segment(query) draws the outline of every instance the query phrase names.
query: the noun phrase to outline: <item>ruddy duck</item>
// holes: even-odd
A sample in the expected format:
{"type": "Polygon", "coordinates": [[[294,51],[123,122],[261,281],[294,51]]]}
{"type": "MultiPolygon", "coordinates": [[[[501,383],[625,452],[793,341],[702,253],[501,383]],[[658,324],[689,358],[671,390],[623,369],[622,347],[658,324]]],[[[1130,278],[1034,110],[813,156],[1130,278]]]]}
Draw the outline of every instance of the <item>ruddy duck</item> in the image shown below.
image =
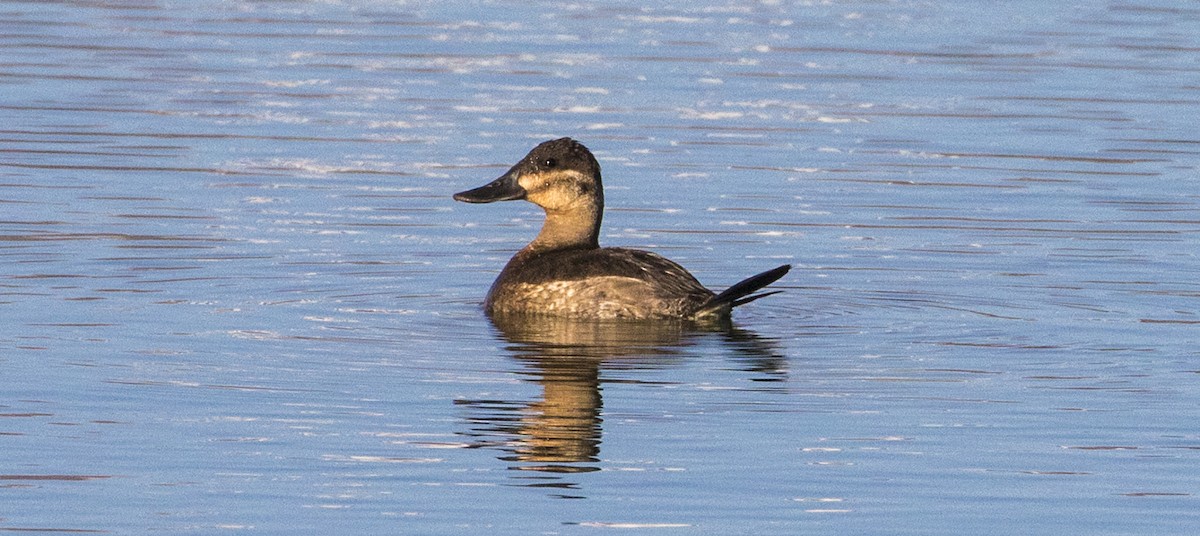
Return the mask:
{"type": "Polygon", "coordinates": [[[484,306],[489,315],[536,314],[586,319],[636,319],[669,318],[691,320],[728,320],[732,308],[777,292],[754,293],[785,275],[791,265],[783,265],[743,280],[718,294],[707,289],[680,265],[654,253],[632,249],[599,247],[598,238],[603,212],[603,195],[600,166],[588,148],[567,137],[539,144],[501,177],[481,187],[455,194],[454,200],[476,203],[524,199],[541,207],[547,216],[539,235],[509,261],[488,292],[484,306]]]}

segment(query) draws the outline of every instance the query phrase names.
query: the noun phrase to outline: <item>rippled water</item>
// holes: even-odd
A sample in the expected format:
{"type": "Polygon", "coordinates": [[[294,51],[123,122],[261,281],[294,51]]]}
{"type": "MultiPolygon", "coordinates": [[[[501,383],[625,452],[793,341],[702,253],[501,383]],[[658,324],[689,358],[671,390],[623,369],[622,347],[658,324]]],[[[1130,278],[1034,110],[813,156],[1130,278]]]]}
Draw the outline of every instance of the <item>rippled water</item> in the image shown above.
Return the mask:
{"type": "Polygon", "coordinates": [[[54,532],[461,534],[640,532],[731,534],[870,533],[1187,534],[1200,529],[1200,350],[1200,188],[1195,111],[1200,103],[1200,9],[1187,3],[1146,0],[1086,4],[1034,2],[644,3],[397,3],[367,2],[0,2],[0,530],[54,532]],[[604,166],[608,206],[602,242],[663,252],[715,289],[786,261],[796,268],[776,286],[787,291],[739,310],[732,330],[696,331],[675,325],[492,325],[477,305],[506,258],[534,235],[542,217],[531,204],[461,205],[448,195],[492,179],[539,141],[568,134],[589,145],[604,166]]]}

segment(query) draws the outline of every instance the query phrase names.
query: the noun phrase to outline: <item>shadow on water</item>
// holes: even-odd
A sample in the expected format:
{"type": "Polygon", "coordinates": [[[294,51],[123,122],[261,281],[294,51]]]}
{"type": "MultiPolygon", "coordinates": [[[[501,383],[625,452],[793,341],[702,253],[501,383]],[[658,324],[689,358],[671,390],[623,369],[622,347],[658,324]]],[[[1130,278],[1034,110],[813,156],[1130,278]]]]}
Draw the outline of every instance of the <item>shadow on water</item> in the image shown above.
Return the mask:
{"type": "MultiPolygon", "coordinates": [[[[600,447],[603,433],[602,384],[618,381],[604,377],[605,371],[662,369],[677,365],[696,352],[705,339],[716,338],[738,369],[753,374],[752,381],[781,382],[787,378],[787,361],[774,341],[728,324],[703,326],[682,322],[586,321],[529,317],[494,317],[492,321],[511,356],[525,366],[521,373],[543,388],[540,398],[533,400],[460,400],[456,403],[469,407],[469,447],[501,449],[501,460],[512,463],[509,469],[542,473],[535,476],[520,476],[522,486],[567,490],[578,489],[579,483],[566,481],[564,475],[601,471],[600,447]]],[[[563,493],[561,498],[584,498],[578,495],[563,493]]]]}

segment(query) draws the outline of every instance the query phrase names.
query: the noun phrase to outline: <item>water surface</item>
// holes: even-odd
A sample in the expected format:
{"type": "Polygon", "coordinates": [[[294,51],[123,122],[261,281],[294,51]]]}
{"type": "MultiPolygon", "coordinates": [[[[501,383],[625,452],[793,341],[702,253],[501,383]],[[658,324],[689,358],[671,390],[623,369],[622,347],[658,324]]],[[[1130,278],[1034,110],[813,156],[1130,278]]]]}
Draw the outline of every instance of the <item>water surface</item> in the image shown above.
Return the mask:
{"type": "Polygon", "coordinates": [[[0,2],[0,530],[45,532],[190,533],[524,534],[637,533],[1191,534],[1200,526],[1199,473],[1200,185],[1197,180],[1200,10],[1176,3],[1139,0],[1082,5],[1033,2],[666,4],[295,2],[0,2]],[[785,261],[796,268],[775,286],[787,292],[739,309],[733,328],[491,323],[477,305],[507,258],[535,234],[542,216],[531,204],[463,205],[448,196],[493,179],[538,141],[572,135],[596,151],[608,189],[603,243],[650,249],[675,259],[716,290],[785,261]]]}

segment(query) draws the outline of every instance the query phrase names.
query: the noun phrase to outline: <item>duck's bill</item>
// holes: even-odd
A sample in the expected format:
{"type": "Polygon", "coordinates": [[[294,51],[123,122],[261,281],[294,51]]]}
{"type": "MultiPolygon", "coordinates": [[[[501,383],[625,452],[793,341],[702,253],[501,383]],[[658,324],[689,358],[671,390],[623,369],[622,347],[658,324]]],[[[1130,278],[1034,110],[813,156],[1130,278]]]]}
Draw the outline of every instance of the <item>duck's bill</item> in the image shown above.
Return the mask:
{"type": "Polygon", "coordinates": [[[517,175],[511,171],[484,186],[454,194],[453,198],[458,201],[473,203],[487,203],[500,201],[524,199],[527,191],[518,184],[517,175]]]}

